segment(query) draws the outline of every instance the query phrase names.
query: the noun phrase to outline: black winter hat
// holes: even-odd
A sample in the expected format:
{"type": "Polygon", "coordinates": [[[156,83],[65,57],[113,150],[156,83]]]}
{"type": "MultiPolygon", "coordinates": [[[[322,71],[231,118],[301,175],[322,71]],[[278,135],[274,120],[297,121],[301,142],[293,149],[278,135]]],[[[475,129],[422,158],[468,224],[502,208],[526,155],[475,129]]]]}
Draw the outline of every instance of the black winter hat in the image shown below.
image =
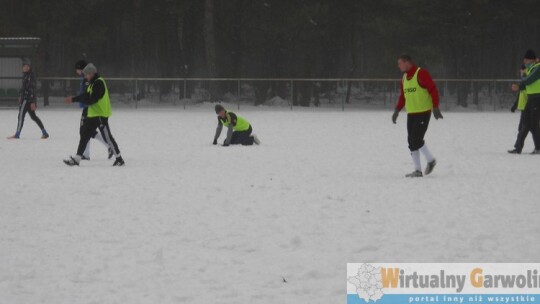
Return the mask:
{"type": "Polygon", "coordinates": [[[527,50],[524,56],[524,59],[529,59],[533,60],[537,58],[535,51],[531,49],[530,49],[528,50],[527,50]]]}
{"type": "Polygon", "coordinates": [[[81,60],[77,61],[75,65],[75,69],[81,70],[85,68],[83,67],[86,67],[87,63],[85,60],[81,60]]]}
{"type": "Polygon", "coordinates": [[[222,110],[226,110],[225,109],[222,105],[218,104],[215,106],[215,110],[216,114],[220,114],[218,113],[222,111],[222,110]]]}
{"type": "Polygon", "coordinates": [[[31,67],[31,59],[29,58],[24,58],[22,59],[22,63],[23,67],[25,65],[27,65],[31,67]]]}

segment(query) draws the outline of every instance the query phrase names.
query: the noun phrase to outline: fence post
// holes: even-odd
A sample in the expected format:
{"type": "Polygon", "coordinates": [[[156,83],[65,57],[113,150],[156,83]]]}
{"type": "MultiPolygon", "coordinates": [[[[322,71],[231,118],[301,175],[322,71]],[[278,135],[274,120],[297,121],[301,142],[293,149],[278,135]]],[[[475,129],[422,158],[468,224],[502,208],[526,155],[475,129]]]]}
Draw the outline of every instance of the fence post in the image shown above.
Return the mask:
{"type": "Polygon", "coordinates": [[[186,93],[187,87],[186,83],[186,79],[184,77],[183,84],[183,97],[184,111],[186,108],[186,101],[187,103],[186,96],[187,96],[186,93]]]}
{"type": "Polygon", "coordinates": [[[241,81],[239,78],[237,85],[237,98],[238,110],[240,110],[240,101],[241,85],[241,81]]]}
{"type": "Polygon", "coordinates": [[[445,98],[445,109],[447,112],[448,108],[448,99],[449,95],[448,88],[448,81],[445,81],[445,90],[444,94],[445,98]]]}
{"type": "Polygon", "coordinates": [[[290,102],[291,111],[293,110],[294,94],[294,83],[292,79],[290,82],[291,99],[290,102]]]}
{"type": "MultiPolygon", "coordinates": [[[[342,110],[344,113],[345,109],[345,101],[347,93],[345,93],[342,97],[342,110]]],[[[345,81],[345,88],[348,88],[348,81],[345,81]]]]}
{"type": "MultiPolygon", "coordinates": [[[[496,111],[496,107],[494,98],[492,97],[493,109],[495,113],[496,111]]],[[[496,83],[497,82],[493,81],[493,85],[494,91],[496,91],[496,83]]],[[[494,94],[491,96],[495,95],[497,94],[494,94]]],[[[495,93],[497,92],[493,92],[495,93]]]]}
{"type": "Polygon", "coordinates": [[[138,101],[139,97],[138,90],[138,81],[139,80],[135,79],[135,108],[138,109],[138,101]]]}

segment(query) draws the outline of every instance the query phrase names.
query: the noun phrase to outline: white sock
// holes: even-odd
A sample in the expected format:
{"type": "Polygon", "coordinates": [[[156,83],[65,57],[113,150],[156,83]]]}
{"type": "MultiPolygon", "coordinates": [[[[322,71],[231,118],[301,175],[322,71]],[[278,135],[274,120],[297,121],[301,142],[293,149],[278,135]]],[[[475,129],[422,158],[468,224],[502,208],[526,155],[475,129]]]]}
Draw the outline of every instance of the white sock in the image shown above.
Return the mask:
{"type": "Polygon", "coordinates": [[[110,147],[108,143],[105,141],[100,132],[98,132],[94,138],[95,139],[100,142],[107,148],[109,148],[110,147]]]}
{"type": "Polygon", "coordinates": [[[414,165],[414,169],[417,171],[421,171],[421,165],[420,154],[419,150],[415,150],[417,151],[412,151],[411,154],[413,161],[414,165]]]}
{"type": "Polygon", "coordinates": [[[426,144],[424,144],[419,150],[424,156],[427,160],[429,162],[433,161],[434,159],[433,155],[431,153],[428,148],[426,144]]]}
{"type": "Polygon", "coordinates": [[[81,156],[79,155],[75,155],[74,157],[73,155],[73,159],[74,159],[78,162],[76,163],[80,163],[81,159],[81,156]]]}
{"type": "Polygon", "coordinates": [[[83,154],[84,157],[89,158],[90,158],[90,141],[89,141],[86,146],[85,150],[83,154]]]}

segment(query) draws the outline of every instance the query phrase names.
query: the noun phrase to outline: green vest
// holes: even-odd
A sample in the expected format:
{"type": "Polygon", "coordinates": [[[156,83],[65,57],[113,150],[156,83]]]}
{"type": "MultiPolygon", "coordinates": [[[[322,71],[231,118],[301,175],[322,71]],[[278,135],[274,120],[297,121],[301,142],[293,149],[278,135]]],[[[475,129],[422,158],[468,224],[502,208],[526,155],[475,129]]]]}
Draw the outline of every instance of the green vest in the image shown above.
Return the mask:
{"type": "MultiPolygon", "coordinates": [[[[526,91],[528,95],[536,94],[540,94],[540,80],[536,80],[535,82],[531,84],[526,86],[526,91]]],[[[526,75],[530,75],[530,74],[534,68],[538,67],[540,70],[540,63],[536,63],[526,70],[526,75]]]]}
{"type": "Polygon", "coordinates": [[[521,111],[522,111],[525,109],[527,102],[528,99],[527,92],[526,90],[521,90],[523,91],[520,91],[518,99],[518,104],[517,109],[521,111]]]}
{"type": "MultiPolygon", "coordinates": [[[[236,125],[233,127],[234,131],[245,131],[249,129],[250,125],[250,124],[248,121],[241,117],[237,115],[236,116],[237,118],[236,125]]],[[[226,127],[228,127],[231,123],[231,121],[230,112],[227,112],[225,121],[222,121],[222,124],[226,127]]]]}
{"type": "Polygon", "coordinates": [[[430,111],[433,107],[432,99],[427,89],[420,86],[418,82],[418,74],[420,69],[419,67],[413,77],[409,81],[407,78],[407,74],[404,75],[402,81],[405,100],[405,105],[407,113],[420,113],[430,111]]]}
{"type": "Polygon", "coordinates": [[[102,81],[105,88],[105,92],[102,98],[98,100],[98,102],[88,106],[88,117],[109,117],[112,115],[112,111],[108,89],[104,79],[100,77],[93,82],[93,83],[88,86],[87,91],[88,94],[92,94],[93,85],[97,81],[102,81]]]}

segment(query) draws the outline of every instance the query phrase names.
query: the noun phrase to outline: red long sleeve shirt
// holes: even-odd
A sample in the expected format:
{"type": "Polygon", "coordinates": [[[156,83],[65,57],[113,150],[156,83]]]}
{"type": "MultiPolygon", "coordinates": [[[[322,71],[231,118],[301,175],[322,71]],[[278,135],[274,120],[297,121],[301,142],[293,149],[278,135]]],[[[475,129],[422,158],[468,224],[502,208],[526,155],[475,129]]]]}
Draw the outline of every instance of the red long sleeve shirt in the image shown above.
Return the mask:
{"type": "MultiPolygon", "coordinates": [[[[431,76],[428,71],[424,69],[420,69],[418,75],[418,79],[419,85],[423,88],[427,89],[428,92],[431,96],[434,109],[439,107],[439,94],[436,86],[431,76]]],[[[401,111],[405,105],[405,100],[403,88],[403,80],[401,83],[400,92],[401,92],[396,106],[396,110],[401,111]]],[[[408,80],[412,79],[418,68],[416,65],[413,65],[411,69],[406,73],[408,80]]]]}

